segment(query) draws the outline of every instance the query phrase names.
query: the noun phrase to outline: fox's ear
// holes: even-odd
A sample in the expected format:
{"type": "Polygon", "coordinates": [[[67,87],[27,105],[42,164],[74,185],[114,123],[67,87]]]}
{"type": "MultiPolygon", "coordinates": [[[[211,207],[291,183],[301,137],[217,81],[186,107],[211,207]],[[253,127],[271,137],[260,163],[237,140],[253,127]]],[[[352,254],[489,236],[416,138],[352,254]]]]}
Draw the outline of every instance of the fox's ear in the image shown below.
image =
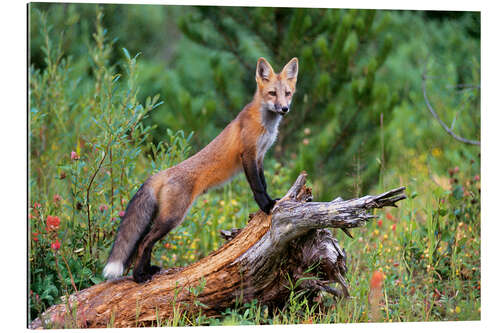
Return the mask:
{"type": "Polygon", "coordinates": [[[285,65],[282,71],[282,73],[284,73],[287,79],[294,80],[297,78],[299,66],[298,65],[298,58],[294,57],[285,65]]]}
{"type": "Polygon", "coordinates": [[[274,73],[274,72],[270,64],[262,57],[258,59],[256,71],[256,80],[269,80],[270,78],[274,73]]]}

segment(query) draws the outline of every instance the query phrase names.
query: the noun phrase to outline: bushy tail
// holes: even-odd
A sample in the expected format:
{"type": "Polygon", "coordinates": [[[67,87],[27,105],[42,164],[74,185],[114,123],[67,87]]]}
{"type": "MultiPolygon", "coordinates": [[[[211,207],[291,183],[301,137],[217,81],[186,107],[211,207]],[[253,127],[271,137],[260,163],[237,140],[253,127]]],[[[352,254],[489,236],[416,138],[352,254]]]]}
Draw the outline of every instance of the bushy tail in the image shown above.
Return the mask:
{"type": "Polygon", "coordinates": [[[130,201],[127,207],[117,232],[115,240],[113,245],[106,265],[103,270],[103,275],[107,280],[121,276],[130,263],[130,260],[134,253],[140,240],[144,235],[147,230],[149,224],[153,218],[157,208],[157,202],[152,188],[148,186],[146,181],[141,187],[130,201]]]}

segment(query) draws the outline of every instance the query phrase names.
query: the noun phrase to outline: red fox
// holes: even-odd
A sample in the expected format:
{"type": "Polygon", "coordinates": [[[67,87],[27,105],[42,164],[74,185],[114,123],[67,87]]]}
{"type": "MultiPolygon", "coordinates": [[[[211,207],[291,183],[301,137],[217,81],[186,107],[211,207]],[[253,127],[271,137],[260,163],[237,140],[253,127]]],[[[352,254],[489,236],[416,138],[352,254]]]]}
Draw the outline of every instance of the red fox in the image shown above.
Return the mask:
{"type": "Polygon", "coordinates": [[[296,85],[298,73],[298,58],[293,58],[284,67],[280,73],[276,74],[269,63],[263,58],[258,58],[256,73],[257,89],[252,100],[225,128],[218,136],[199,152],[175,166],[157,173],[147,179],[130,201],[120,224],[106,265],[103,271],[104,278],[110,279],[121,276],[125,268],[129,266],[133,254],[138,251],[132,277],[138,283],[149,280],[160,268],[150,264],[152,248],[154,244],[182,222],[194,200],[209,189],[228,181],[239,172],[243,170],[253,193],[255,200],[262,211],[269,214],[276,201],[269,196],[263,170],[263,159],[266,152],[276,139],[279,124],[283,116],[288,113],[296,85]]]}

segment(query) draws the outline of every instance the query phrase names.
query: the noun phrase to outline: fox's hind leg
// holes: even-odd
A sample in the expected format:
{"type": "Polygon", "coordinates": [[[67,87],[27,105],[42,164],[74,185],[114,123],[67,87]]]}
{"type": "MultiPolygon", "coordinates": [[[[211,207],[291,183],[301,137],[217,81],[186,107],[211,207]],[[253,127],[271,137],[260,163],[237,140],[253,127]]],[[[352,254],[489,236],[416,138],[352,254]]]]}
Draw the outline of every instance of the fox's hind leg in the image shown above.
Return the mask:
{"type": "Polygon", "coordinates": [[[151,254],[154,244],[163,237],[176,226],[181,222],[181,218],[174,218],[161,221],[156,221],[152,228],[142,241],[138,249],[136,262],[134,267],[133,276],[134,281],[139,283],[148,280],[161,269],[156,266],[151,266],[150,262],[151,260],[151,254]]]}
{"type": "Polygon", "coordinates": [[[134,268],[133,275],[133,280],[139,283],[148,280],[161,269],[156,266],[151,266],[151,255],[154,244],[182,222],[192,202],[190,192],[186,193],[184,188],[182,192],[174,190],[176,186],[168,186],[170,187],[160,193],[160,202],[157,215],[149,232],[145,235],[140,244],[137,251],[137,257],[134,268]]]}

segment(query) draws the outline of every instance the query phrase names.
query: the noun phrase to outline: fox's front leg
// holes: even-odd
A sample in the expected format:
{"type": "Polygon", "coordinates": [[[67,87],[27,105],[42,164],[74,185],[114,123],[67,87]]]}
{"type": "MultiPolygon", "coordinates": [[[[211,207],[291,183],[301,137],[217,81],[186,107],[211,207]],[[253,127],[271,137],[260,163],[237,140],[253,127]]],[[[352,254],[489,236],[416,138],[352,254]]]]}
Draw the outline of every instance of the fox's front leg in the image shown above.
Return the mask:
{"type": "Polygon", "coordinates": [[[255,200],[259,206],[261,210],[268,214],[269,214],[275,203],[275,200],[271,199],[267,192],[266,187],[265,180],[263,177],[263,171],[259,170],[256,159],[254,154],[248,152],[241,155],[244,172],[254,195],[255,200]]]}
{"type": "Polygon", "coordinates": [[[264,190],[267,191],[267,184],[265,178],[263,167],[263,161],[261,158],[257,163],[258,173],[263,186],[264,190]]]}
{"type": "MultiPolygon", "coordinates": [[[[267,185],[264,173],[263,166],[263,159],[259,160],[257,164],[259,176],[263,185],[265,191],[267,192],[267,185]]],[[[275,202],[276,202],[280,200],[282,198],[276,198],[272,200],[275,202]]]]}

